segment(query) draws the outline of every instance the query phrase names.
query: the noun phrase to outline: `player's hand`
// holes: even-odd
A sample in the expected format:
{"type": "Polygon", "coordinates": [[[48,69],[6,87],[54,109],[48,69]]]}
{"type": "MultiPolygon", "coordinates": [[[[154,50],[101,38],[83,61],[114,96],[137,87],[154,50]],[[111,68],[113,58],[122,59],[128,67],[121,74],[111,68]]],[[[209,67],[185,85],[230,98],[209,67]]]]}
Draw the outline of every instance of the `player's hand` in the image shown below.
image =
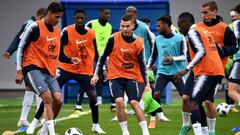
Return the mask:
{"type": "Polygon", "coordinates": [[[23,74],[21,70],[17,70],[15,82],[17,83],[15,84],[21,84],[23,81],[23,74]]]}
{"type": "Polygon", "coordinates": [[[182,79],[183,76],[188,73],[188,71],[190,70],[186,69],[184,70],[183,70],[179,72],[173,76],[173,79],[177,82],[182,79]]]}
{"type": "Polygon", "coordinates": [[[76,57],[72,57],[71,60],[71,62],[75,65],[79,65],[81,61],[80,59],[76,57]]]}
{"type": "Polygon", "coordinates": [[[106,82],[108,80],[107,75],[108,74],[106,70],[103,70],[103,74],[104,78],[103,82],[106,82]]]}
{"type": "Polygon", "coordinates": [[[145,88],[144,93],[145,91],[145,93],[149,91],[152,92],[152,90],[150,86],[151,85],[146,85],[145,88]]]}
{"type": "Polygon", "coordinates": [[[97,83],[99,79],[100,78],[96,75],[94,75],[91,80],[91,84],[95,86],[97,83]]]}
{"type": "Polygon", "coordinates": [[[5,52],[1,55],[4,57],[8,59],[12,58],[11,57],[11,54],[9,52],[5,52]]]}
{"type": "Polygon", "coordinates": [[[168,57],[164,57],[163,62],[167,62],[170,63],[174,61],[173,58],[174,57],[166,56],[168,57]]]}

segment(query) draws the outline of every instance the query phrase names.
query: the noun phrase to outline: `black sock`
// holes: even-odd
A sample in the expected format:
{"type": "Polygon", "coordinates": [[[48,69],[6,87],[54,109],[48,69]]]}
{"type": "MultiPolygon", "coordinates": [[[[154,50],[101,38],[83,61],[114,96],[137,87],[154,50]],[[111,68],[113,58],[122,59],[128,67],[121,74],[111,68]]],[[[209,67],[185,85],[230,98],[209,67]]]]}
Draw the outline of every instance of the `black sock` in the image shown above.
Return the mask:
{"type": "Polygon", "coordinates": [[[203,106],[201,105],[200,104],[199,109],[201,117],[201,125],[202,127],[206,127],[207,125],[206,117],[206,113],[203,106]]]}
{"type": "Polygon", "coordinates": [[[76,104],[78,105],[82,105],[83,98],[84,94],[84,90],[81,88],[79,88],[78,91],[77,100],[76,104]]]}
{"type": "Polygon", "coordinates": [[[44,111],[44,105],[43,101],[42,101],[35,115],[35,118],[39,120],[42,115],[44,111]]]}
{"type": "Polygon", "coordinates": [[[201,123],[201,115],[199,109],[195,110],[192,110],[191,113],[190,117],[191,117],[192,124],[199,123],[201,123]]]}

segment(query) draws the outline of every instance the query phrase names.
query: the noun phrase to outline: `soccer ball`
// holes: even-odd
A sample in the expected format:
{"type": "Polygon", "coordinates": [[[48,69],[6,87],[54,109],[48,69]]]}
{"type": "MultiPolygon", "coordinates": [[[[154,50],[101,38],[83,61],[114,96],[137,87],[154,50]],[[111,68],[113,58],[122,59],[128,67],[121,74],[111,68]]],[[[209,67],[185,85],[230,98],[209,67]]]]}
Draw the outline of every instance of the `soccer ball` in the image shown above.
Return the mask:
{"type": "Polygon", "coordinates": [[[219,105],[218,103],[216,110],[217,108],[217,113],[221,116],[225,116],[229,113],[231,108],[228,104],[224,103],[220,103],[219,105]]]}
{"type": "Polygon", "coordinates": [[[65,135],[82,135],[84,134],[80,131],[82,130],[77,129],[79,128],[73,127],[68,129],[67,129],[65,133],[65,135]]]}

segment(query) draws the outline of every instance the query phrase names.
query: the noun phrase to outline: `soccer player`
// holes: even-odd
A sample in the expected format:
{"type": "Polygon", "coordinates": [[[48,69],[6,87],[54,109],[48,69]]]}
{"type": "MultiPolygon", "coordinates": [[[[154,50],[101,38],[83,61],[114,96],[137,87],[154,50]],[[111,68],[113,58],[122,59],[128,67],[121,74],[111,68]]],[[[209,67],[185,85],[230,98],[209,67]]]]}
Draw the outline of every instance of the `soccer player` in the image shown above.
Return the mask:
{"type": "Polygon", "coordinates": [[[64,50],[65,54],[69,57],[78,57],[81,61],[80,65],[76,66],[72,64],[68,64],[60,62],[59,67],[59,71],[57,76],[57,80],[61,88],[66,82],[67,82],[72,79],[76,80],[87,94],[89,99],[89,105],[91,109],[92,119],[93,124],[92,127],[92,131],[98,133],[105,133],[101,128],[98,122],[99,120],[99,115],[98,106],[95,93],[94,92],[94,88],[91,84],[90,81],[92,76],[94,72],[94,61],[96,61],[97,63],[98,57],[98,53],[95,36],[95,32],[91,29],[89,28],[85,28],[86,13],[85,13],[84,9],[76,9],[74,13],[74,16],[75,24],[70,25],[64,28],[62,32],[61,39],[61,45],[64,46],[64,50]]]}
{"type": "MultiPolygon", "coordinates": [[[[229,76],[229,82],[228,87],[229,89],[228,94],[240,107],[240,94],[238,92],[240,81],[239,75],[240,65],[240,50],[238,50],[236,54],[234,56],[234,61],[232,69],[229,76]]],[[[234,33],[236,37],[237,41],[237,44],[240,45],[240,4],[236,6],[235,11],[236,11],[238,15],[238,19],[237,20],[233,22],[233,27],[234,33]]]]}
{"type": "MultiPolygon", "coordinates": [[[[203,21],[197,24],[198,26],[203,28],[209,31],[212,35],[214,39],[214,41],[217,46],[218,51],[221,58],[223,67],[227,67],[226,66],[228,60],[228,56],[230,56],[234,54],[237,50],[236,39],[233,32],[230,29],[226,24],[221,21],[219,17],[217,17],[217,6],[216,2],[212,1],[208,1],[201,6],[201,11],[203,19],[203,21]]],[[[214,104],[212,99],[208,98],[207,98],[205,102],[206,107],[207,111],[206,115],[205,112],[202,106],[200,106],[201,114],[203,116],[207,115],[207,121],[204,119],[202,119],[202,123],[203,131],[207,133],[209,128],[209,134],[213,135],[215,134],[216,116],[216,108],[214,104]],[[208,129],[207,126],[207,122],[208,124],[208,129]]],[[[182,124],[187,126],[188,121],[187,117],[189,116],[187,109],[183,112],[183,119],[185,119],[182,124]]],[[[183,99],[186,105],[188,103],[189,95],[185,94],[184,93],[183,99]]],[[[186,129],[188,128],[186,126],[184,127],[183,125],[183,127],[180,132],[181,134],[181,131],[183,135],[186,134],[184,128],[186,129]]]]}
{"type": "Polygon", "coordinates": [[[194,82],[192,79],[191,85],[187,83],[184,85],[189,86],[191,94],[190,95],[190,108],[192,125],[195,135],[202,135],[201,119],[202,116],[200,112],[199,106],[207,99],[211,99],[210,102],[214,102],[215,89],[220,82],[224,75],[224,71],[222,63],[218,53],[217,46],[216,46],[212,36],[207,30],[194,24],[194,19],[193,15],[187,12],[183,12],[185,13],[180,14],[178,18],[178,25],[181,33],[187,36],[188,46],[188,50],[191,62],[188,64],[185,70],[181,71],[174,76],[175,80],[181,79],[183,75],[189,72],[187,71],[193,70],[194,76],[194,82]],[[213,65],[215,66],[208,66],[213,65]]]}
{"type": "MultiPolygon", "coordinates": [[[[132,17],[134,23],[133,24],[134,27],[133,32],[136,36],[141,37],[144,39],[144,52],[146,60],[146,62],[148,61],[150,56],[153,44],[154,38],[156,38],[151,36],[151,32],[147,25],[143,22],[138,20],[137,17],[137,8],[133,6],[128,6],[125,10],[125,14],[131,16],[131,19],[132,17]]],[[[139,79],[138,82],[139,91],[140,93],[138,98],[139,98],[141,108],[143,109],[143,105],[142,94],[144,90],[144,86],[143,79],[139,79]]],[[[127,113],[130,114],[134,114],[136,113],[132,110],[131,110],[127,113]]],[[[154,86],[154,81],[151,81],[151,86],[154,86]]],[[[151,87],[152,89],[154,88],[152,87],[151,87]]]]}
{"type": "Polygon", "coordinates": [[[129,135],[127,124],[127,118],[125,113],[124,104],[124,92],[126,92],[130,102],[132,109],[136,112],[136,116],[143,133],[143,135],[149,135],[149,131],[148,131],[146,119],[144,114],[138,103],[138,98],[139,90],[137,85],[137,81],[140,77],[144,78],[145,86],[145,91],[151,91],[147,75],[144,55],[143,44],[143,39],[134,35],[133,32],[134,25],[131,17],[125,14],[121,19],[120,28],[120,32],[116,32],[109,38],[104,51],[98,62],[97,68],[91,81],[95,86],[99,78],[98,75],[102,70],[105,60],[109,56],[108,72],[108,76],[110,87],[111,93],[115,100],[116,104],[116,110],[119,123],[122,130],[122,135],[129,135]]]}
{"type": "MultiPolygon", "coordinates": [[[[185,59],[186,59],[184,55],[184,43],[183,36],[172,32],[171,27],[172,23],[170,18],[166,15],[162,15],[157,21],[157,28],[159,32],[160,35],[156,37],[152,53],[147,66],[150,69],[158,57],[157,75],[154,94],[154,98],[160,105],[161,103],[161,95],[163,92],[166,86],[169,82],[172,82],[177,89],[180,95],[181,96],[182,96],[182,92],[184,88],[184,83],[183,79],[177,82],[174,81],[173,76],[178,72],[184,69],[185,67],[185,59]]],[[[159,118],[161,117],[162,109],[161,107],[155,111],[151,113],[151,119],[149,124],[149,128],[155,128],[156,126],[156,122],[155,117],[157,112],[159,118]]]]}
{"type": "Polygon", "coordinates": [[[17,64],[16,83],[21,84],[23,80],[23,74],[25,79],[27,86],[29,86],[41,97],[44,104],[45,115],[46,121],[43,125],[42,129],[43,132],[40,134],[47,134],[47,131],[49,131],[50,135],[55,135],[54,124],[53,118],[56,118],[60,110],[62,104],[61,99],[62,97],[60,88],[55,77],[57,67],[58,63],[58,57],[62,61],[69,63],[74,62],[72,63],[77,64],[81,61],[77,58],[69,58],[65,56],[63,52],[60,51],[60,30],[56,26],[60,20],[63,14],[63,7],[59,3],[53,2],[48,5],[47,11],[47,15],[41,20],[31,23],[27,28],[20,42],[17,53],[17,64]]]}
{"type": "MultiPolygon", "coordinates": [[[[110,9],[106,7],[102,7],[99,11],[99,18],[97,19],[92,20],[87,23],[86,26],[94,30],[95,31],[97,46],[99,54],[100,55],[102,55],[103,51],[103,50],[108,39],[111,36],[112,32],[112,27],[110,23],[109,24],[109,19],[111,14],[111,10],[110,9]]],[[[102,104],[102,86],[107,84],[108,86],[107,77],[107,72],[105,68],[103,74],[99,75],[100,79],[96,87],[97,100],[98,104],[102,104]]],[[[76,109],[77,110],[82,108],[81,104],[82,104],[83,95],[83,91],[80,90],[78,94],[79,97],[77,102],[76,109]]],[[[116,105],[113,98],[111,96],[111,102],[110,111],[115,111],[116,105]]],[[[96,63],[95,64],[96,66],[96,63]]]]}
{"type": "MultiPolygon", "coordinates": [[[[213,36],[215,44],[217,44],[217,48],[222,61],[223,66],[225,70],[225,68],[228,60],[228,56],[232,56],[237,50],[236,38],[235,38],[234,34],[231,30],[227,25],[217,18],[217,12],[218,8],[216,2],[212,1],[209,1],[204,3],[201,7],[201,11],[203,19],[203,21],[197,24],[200,27],[202,27],[209,31],[213,36]]],[[[207,121],[209,128],[209,134],[213,135],[215,134],[216,114],[216,108],[213,102],[212,103],[210,98],[205,101],[205,104],[207,108],[207,121]]],[[[203,123],[203,126],[207,126],[206,123],[203,123]]]]}
{"type": "MultiPolygon", "coordinates": [[[[45,8],[39,8],[36,13],[36,16],[31,17],[30,19],[23,24],[20,30],[14,38],[12,42],[8,48],[3,54],[4,57],[8,59],[11,58],[12,54],[17,50],[19,43],[22,37],[24,32],[29,25],[33,22],[37,20],[41,20],[45,15],[46,17],[47,9],[45,8]]],[[[26,90],[23,98],[22,105],[22,110],[21,112],[20,119],[17,124],[18,127],[28,127],[29,125],[29,123],[27,119],[29,112],[31,108],[32,103],[34,96],[34,92],[30,90],[31,89],[27,86],[26,85],[26,90]]],[[[37,107],[38,109],[41,102],[41,98],[36,94],[35,93],[36,99],[37,107]]]]}

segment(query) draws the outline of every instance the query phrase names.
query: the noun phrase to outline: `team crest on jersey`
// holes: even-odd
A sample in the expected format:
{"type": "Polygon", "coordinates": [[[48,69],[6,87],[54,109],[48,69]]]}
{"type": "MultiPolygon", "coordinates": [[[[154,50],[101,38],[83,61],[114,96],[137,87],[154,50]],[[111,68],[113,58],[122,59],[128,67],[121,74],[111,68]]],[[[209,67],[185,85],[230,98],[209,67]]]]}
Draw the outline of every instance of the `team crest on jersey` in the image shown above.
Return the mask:
{"type": "Polygon", "coordinates": [[[56,45],[51,44],[49,45],[48,46],[48,51],[53,52],[54,52],[54,51],[56,47],[56,45]]]}

